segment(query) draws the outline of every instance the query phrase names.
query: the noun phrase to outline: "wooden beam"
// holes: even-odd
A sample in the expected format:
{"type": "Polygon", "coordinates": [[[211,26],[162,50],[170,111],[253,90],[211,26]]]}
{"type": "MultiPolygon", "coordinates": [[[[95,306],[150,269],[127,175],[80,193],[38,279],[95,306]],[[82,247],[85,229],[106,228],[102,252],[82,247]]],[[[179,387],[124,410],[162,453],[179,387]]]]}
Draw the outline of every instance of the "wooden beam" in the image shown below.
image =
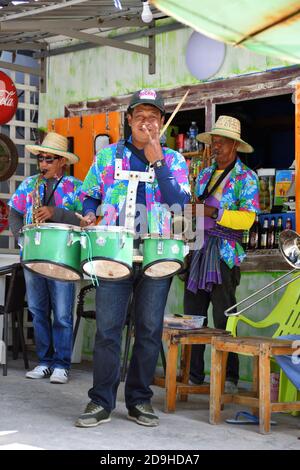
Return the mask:
{"type": "MultiPolygon", "coordinates": [[[[41,74],[40,70],[37,68],[28,67],[10,63],[9,62],[1,61],[0,62],[0,68],[11,70],[24,73],[28,73],[36,76],[40,76],[41,74]]],[[[19,108],[20,106],[23,103],[19,103],[19,108]]]]}
{"type": "MultiPolygon", "coordinates": [[[[55,28],[55,32],[64,36],[70,37],[72,38],[79,39],[86,42],[94,43],[101,46],[108,46],[133,52],[142,53],[140,54],[150,55],[150,51],[149,48],[128,43],[106,37],[99,36],[69,29],[64,29],[60,31],[55,28]]],[[[47,29],[48,33],[51,29],[47,29]]]]}

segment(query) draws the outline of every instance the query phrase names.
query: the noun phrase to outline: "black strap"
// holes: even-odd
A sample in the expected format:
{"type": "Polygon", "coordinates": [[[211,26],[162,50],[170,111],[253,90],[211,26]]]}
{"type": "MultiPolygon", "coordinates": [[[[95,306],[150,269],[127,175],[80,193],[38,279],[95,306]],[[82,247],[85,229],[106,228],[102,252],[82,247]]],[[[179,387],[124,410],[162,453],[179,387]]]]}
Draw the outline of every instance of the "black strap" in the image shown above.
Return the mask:
{"type": "Polygon", "coordinates": [[[216,170],[217,170],[217,165],[216,167],[212,173],[208,182],[201,196],[198,197],[199,202],[201,202],[207,199],[216,189],[222,182],[224,179],[234,167],[236,163],[236,159],[229,165],[228,165],[212,187],[210,188],[212,189],[208,189],[211,181],[216,170]]]}
{"type": "Polygon", "coordinates": [[[144,152],[144,150],[139,149],[134,145],[131,142],[125,141],[125,146],[136,156],[144,163],[149,166],[149,162],[146,158],[144,152]]]}
{"type": "Polygon", "coordinates": [[[149,166],[149,162],[146,158],[143,150],[137,148],[136,146],[124,139],[122,139],[118,141],[116,153],[116,158],[123,158],[124,147],[127,147],[137,158],[145,164],[149,166]]]}
{"type": "Polygon", "coordinates": [[[54,195],[55,191],[60,183],[64,176],[64,174],[57,182],[53,188],[51,193],[47,201],[46,198],[46,185],[44,185],[44,206],[48,206],[54,195]]]}

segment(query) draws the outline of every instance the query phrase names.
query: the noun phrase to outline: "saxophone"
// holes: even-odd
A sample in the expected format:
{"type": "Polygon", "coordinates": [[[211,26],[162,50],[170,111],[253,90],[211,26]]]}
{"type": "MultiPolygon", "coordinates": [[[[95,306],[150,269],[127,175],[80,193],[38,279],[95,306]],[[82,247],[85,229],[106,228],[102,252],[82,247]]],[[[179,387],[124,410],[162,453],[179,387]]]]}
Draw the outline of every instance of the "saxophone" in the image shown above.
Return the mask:
{"type": "Polygon", "coordinates": [[[41,172],[38,176],[36,180],[35,186],[33,191],[32,200],[32,222],[33,224],[37,224],[38,222],[36,218],[36,214],[39,208],[42,207],[42,204],[40,196],[40,187],[43,181],[45,172],[41,172]]]}

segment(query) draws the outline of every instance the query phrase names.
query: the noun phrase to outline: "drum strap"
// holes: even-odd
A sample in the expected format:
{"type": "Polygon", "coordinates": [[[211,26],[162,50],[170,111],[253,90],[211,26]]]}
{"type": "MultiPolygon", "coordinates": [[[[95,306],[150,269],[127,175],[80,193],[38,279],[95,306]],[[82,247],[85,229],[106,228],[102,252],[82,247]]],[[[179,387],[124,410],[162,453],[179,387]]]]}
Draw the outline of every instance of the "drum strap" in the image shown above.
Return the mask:
{"type": "Polygon", "coordinates": [[[62,180],[64,176],[65,175],[61,176],[52,189],[52,190],[48,199],[46,199],[46,195],[47,189],[46,191],[46,186],[45,184],[44,197],[43,205],[48,206],[52,199],[57,188],[62,180]]]}
{"type": "Polygon", "coordinates": [[[122,170],[122,161],[125,144],[125,140],[120,140],[117,145],[115,164],[115,169],[114,178],[117,180],[124,180],[128,181],[127,194],[126,198],[125,219],[125,225],[126,229],[132,230],[134,229],[134,225],[136,209],[136,202],[137,190],[139,182],[146,182],[153,183],[155,176],[154,167],[149,167],[149,172],[144,172],[129,170],[122,170]]]}

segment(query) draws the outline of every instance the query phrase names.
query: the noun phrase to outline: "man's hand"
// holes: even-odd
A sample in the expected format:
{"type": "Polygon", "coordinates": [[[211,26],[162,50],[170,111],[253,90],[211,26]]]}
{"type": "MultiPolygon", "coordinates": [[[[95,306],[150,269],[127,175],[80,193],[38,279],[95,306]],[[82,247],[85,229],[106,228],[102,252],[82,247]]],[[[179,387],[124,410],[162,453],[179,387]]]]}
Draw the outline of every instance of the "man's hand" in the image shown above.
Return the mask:
{"type": "Polygon", "coordinates": [[[148,137],[148,142],[144,148],[144,150],[145,156],[149,162],[150,163],[154,163],[155,161],[163,159],[162,148],[161,150],[159,131],[159,127],[157,123],[155,122],[154,124],[148,127],[144,123],[143,128],[145,133],[148,137]]]}
{"type": "Polygon", "coordinates": [[[212,217],[216,210],[216,207],[211,206],[204,204],[204,216],[207,217],[212,217]]]}
{"type": "MultiPolygon", "coordinates": [[[[203,205],[203,212],[202,214],[206,217],[212,217],[212,216],[216,210],[216,208],[215,207],[204,204],[203,205]]],[[[196,213],[196,208],[198,204],[202,204],[196,197],[196,204],[195,202],[192,206],[192,215],[194,218],[197,214],[196,213]]]]}
{"type": "Polygon", "coordinates": [[[92,226],[96,225],[96,217],[94,213],[93,212],[89,212],[83,217],[82,217],[80,221],[80,225],[81,227],[92,226]]]}
{"type": "Polygon", "coordinates": [[[36,211],[35,216],[36,220],[38,223],[42,223],[52,218],[54,214],[54,207],[50,206],[42,206],[36,211]]]}

